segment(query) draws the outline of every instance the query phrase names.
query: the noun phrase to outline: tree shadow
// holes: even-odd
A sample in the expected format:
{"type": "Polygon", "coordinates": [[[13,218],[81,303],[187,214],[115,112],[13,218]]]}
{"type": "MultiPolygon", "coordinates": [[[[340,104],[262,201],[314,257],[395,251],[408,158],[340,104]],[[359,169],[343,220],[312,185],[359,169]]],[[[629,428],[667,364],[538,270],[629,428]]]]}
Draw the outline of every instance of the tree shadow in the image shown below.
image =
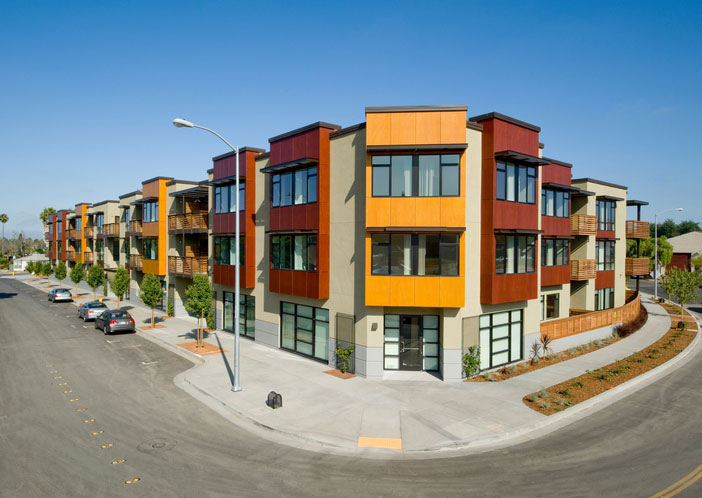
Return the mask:
{"type": "MultiPolygon", "coordinates": [[[[178,337],[182,337],[188,339],[197,340],[197,329],[190,329],[192,330],[184,334],[178,336],[178,337]]],[[[211,333],[204,329],[203,334],[203,340],[209,338],[210,334],[211,333]]]]}
{"type": "Polygon", "coordinates": [[[228,373],[230,379],[230,383],[234,386],[234,375],[223,348],[217,334],[215,334],[215,337],[217,341],[218,345],[220,349],[220,355],[221,355],[228,373]]]}
{"type": "Polygon", "coordinates": [[[0,292],[0,299],[7,299],[15,297],[18,294],[16,293],[8,293],[0,292]]]}

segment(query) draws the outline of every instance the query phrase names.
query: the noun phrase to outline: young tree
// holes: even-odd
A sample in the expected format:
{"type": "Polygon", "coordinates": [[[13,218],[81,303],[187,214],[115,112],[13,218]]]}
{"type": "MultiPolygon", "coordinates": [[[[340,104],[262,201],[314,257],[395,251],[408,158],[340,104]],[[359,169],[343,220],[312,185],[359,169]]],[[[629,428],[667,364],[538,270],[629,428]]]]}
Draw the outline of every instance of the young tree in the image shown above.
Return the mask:
{"type": "Polygon", "coordinates": [[[4,238],[5,240],[4,232],[5,222],[6,224],[9,219],[7,215],[8,214],[4,213],[0,214],[0,223],[2,223],[2,242],[3,240],[2,249],[2,253],[4,253],[4,238]]]}
{"type": "Polygon", "coordinates": [[[47,286],[49,283],[50,275],[54,274],[54,269],[49,261],[47,261],[42,264],[42,273],[47,279],[47,286]]]}
{"type": "Polygon", "coordinates": [[[37,260],[33,266],[33,274],[38,278],[42,274],[43,266],[42,262],[38,261],[37,260]]]}
{"type": "Polygon", "coordinates": [[[666,280],[668,280],[669,294],[677,300],[680,305],[681,320],[683,316],[684,305],[695,301],[697,297],[697,287],[700,280],[697,275],[690,272],[677,269],[671,269],[666,275],[666,280]]]}
{"type": "Polygon", "coordinates": [[[34,264],[34,262],[30,261],[25,266],[25,271],[27,271],[30,275],[33,274],[34,264]]]}
{"type": "Polygon", "coordinates": [[[146,306],[151,307],[151,328],[154,328],[154,307],[160,303],[163,297],[163,293],[160,280],[154,274],[146,274],[143,279],[141,285],[141,290],[139,296],[146,306]]]}
{"type": "Polygon", "coordinates": [[[193,277],[193,283],[186,288],[186,301],[185,306],[187,311],[194,313],[198,316],[197,347],[202,347],[203,326],[203,322],[205,315],[212,308],[214,291],[208,277],[204,274],[195,274],[193,277]]]}
{"type": "Polygon", "coordinates": [[[70,273],[70,278],[74,285],[74,293],[78,296],[77,286],[80,281],[85,277],[85,272],[81,264],[76,264],[73,268],[70,273]]]}
{"type": "Polygon", "coordinates": [[[702,254],[700,254],[696,256],[691,258],[691,262],[693,267],[695,271],[702,271],[702,254]]]}
{"type": "Polygon", "coordinates": [[[93,264],[88,270],[87,274],[86,281],[93,291],[93,300],[97,299],[96,298],[96,288],[104,284],[105,280],[105,274],[103,268],[96,264],[93,264]]]}
{"type": "Polygon", "coordinates": [[[120,304],[124,294],[126,293],[129,288],[130,279],[129,274],[123,266],[119,266],[115,274],[115,277],[110,287],[112,291],[117,297],[117,309],[120,309],[120,304]]]}
{"type": "Polygon", "coordinates": [[[61,282],[66,278],[67,274],[67,269],[65,264],[63,261],[59,261],[59,262],[55,270],[55,278],[61,282]]]}
{"type": "MultiPolygon", "coordinates": [[[[673,248],[665,236],[660,236],[658,240],[658,253],[659,269],[664,268],[671,262],[673,253],[673,248]]],[[[650,261],[650,270],[653,270],[653,263],[655,255],[655,246],[653,237],[651,238],[642,240],[641,245],[641,257],[648,257],[650,261]]]]}

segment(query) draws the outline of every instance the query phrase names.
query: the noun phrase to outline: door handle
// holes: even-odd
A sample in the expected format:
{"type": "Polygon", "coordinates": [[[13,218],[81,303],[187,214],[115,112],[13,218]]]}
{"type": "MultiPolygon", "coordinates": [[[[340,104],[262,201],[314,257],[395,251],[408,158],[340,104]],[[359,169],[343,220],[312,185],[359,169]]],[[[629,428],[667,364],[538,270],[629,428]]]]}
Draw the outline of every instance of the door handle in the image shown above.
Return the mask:
{"type": "Polygon", "coordinates": [[[405,351],[404,344],[404,342],[402,341],[400,341],[400,351],[401,353],[405,351]]]}

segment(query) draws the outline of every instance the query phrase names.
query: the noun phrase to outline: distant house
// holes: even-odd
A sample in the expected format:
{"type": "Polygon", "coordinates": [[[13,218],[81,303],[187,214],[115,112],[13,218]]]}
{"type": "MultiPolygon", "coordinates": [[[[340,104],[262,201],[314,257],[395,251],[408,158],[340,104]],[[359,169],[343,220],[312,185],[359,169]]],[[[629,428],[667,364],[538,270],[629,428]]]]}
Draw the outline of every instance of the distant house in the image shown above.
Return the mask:
{"type": "Polygon", "coordinates": [[[666,266],[666,270],[676,268],[691,271],[691,259],[696,256],[702,253],[702,232],[690,232],[685,234],[667,239],[673,248],[673,256],[670,263],[666,266]]]}
{"type": "Polygon", "coordinates": [[[24,271],[28,263],[38,261],[44,262],[48,262],[49,258],[43,254],[36,254],[36,253],[29,256],[14,259],[13,264],[10,269],[13,271],[24,271]]]}

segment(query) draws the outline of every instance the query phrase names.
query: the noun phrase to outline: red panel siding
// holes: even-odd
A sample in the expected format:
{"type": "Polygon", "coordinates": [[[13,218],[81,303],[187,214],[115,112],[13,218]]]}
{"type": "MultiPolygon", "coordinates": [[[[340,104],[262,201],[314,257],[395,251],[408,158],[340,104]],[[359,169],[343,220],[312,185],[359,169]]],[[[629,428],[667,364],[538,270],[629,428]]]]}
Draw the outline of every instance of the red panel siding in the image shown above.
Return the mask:
{"type": "Polygon", "coordinates": [[[616,236],[615,231],[614,231],[597,230],[596,234],[596,238],[599,239],[612,239],[616,238],[616,236]]]}
{"type": "Polygon", "coordinates": [[[570,283],[570,265],[565,265],[563,266],[555,266],[541,267],[541,287],[549,286],[562,285],[570,283]]]}
{"type": "Polygon", "coordinates": [[[553,183],[570,186],[571,184],[571,168],[562,165],[554,164],[541,166],[542,183],[553,183]]]}
{"type": "Polygon", "coordinates": [[[614,287],[614,270],[608,271],[599,271],[596,273],[595,288],[597,289],[601,289],[614,287]]]}
{"type": "Polygon", "coordinates": [[[566,218],[546,216],[541,216],[541,228],[544,232],[543,235],[552,236],[570,236],[571,229],[570,218],[566,218]]]}
{"type": "Polygon", "coordinates": [[[666,271],[675,268],[690,271],[691,269],[691,253],[674,253],[672,257],[671,261],[666,267],[666,271]]]}

